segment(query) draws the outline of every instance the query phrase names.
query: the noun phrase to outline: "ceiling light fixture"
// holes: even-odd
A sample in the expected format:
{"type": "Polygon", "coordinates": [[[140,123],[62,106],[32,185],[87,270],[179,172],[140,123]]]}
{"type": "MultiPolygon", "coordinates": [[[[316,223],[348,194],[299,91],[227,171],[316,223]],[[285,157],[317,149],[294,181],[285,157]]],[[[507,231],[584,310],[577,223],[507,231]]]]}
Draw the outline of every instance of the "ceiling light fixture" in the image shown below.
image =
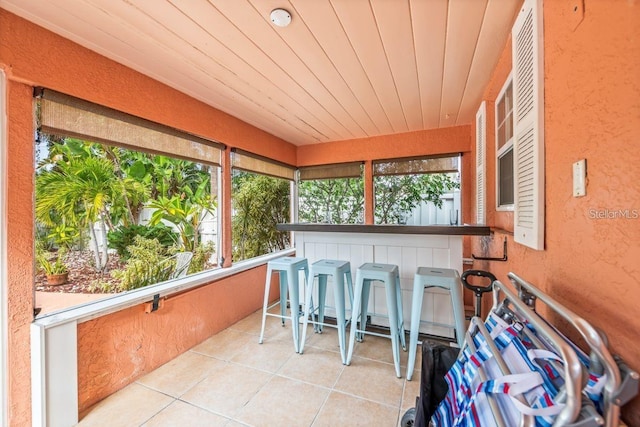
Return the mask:
{"type": "Polygon", "coordinates": [[[291,16],[289,12],[284,9],[278,8],[271,11],[270,18],[273,24],[280,27],[284,27],[288,26],[291,22],[291,16]]]}

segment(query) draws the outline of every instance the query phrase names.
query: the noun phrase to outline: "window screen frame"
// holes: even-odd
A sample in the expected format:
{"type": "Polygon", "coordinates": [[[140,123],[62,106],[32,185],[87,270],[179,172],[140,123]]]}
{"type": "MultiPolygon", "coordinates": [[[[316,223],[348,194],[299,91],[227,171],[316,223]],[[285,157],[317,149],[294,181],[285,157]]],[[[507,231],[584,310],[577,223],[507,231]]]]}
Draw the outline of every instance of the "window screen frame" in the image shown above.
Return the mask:
{"type": "MultiPolygon", "coordinates": [[[[139,288],[116,292],[99,300],[103,301],[138,292],[142,289],[166,289],[168,293],[178,292],[185,283],[193,281],[195,276],[206,276],[214,274],[222,268],[221,258],[222,236],[221,218],[223,214],[221,177],[222,165],[222,154],[226,148],[226,144],[175,128],[83,99],[42,87],[35,87],[33,91],[34,100],[40,104],[34,104],[34,117],[39,115],[35,122],[39,125],[36,132],[54,135],[65,138],[73,138],[110,147],[116,147],[131,151],[147,153],[156,156],[163,156],[208,166],[212,185],[216,182],[216,188],[211,187],[211,195],[217,198],[215,209],[216,225],[217,229],[215,242],[217,265],[185,277],[171,278],[139,288]]],[[[66,312],[77,309],[80,304],[73,304],[61,309],[66,312]]],[[[35,188],[35,169],[34,171],[34,190],[35,188]]]]}
{"type": "MultiPolygon", "coordinates": [[[[500,163],[503,158],[511,152],[513,160],[514,138],[513,79],[512,71],[508,76],[495,101],[495,140],[496,152],[495,175],[496,183],[495,187],[496,203],[496,211],[514,211],[515,207],[515,201],[513,196],[510,203],[503,203],[501,191],[502,183],[504,178],[501,173],[500,163]],[[510,87],[511,89],[511,108],[506,112],[505,117],[501,119],[500,109],[510,87]],[[500,130],[510,126],[510,137],[501,142],[500,130]]],[[[515,174],[513,161],[512,160],[511,177],[512,195],[515,195],[515,187],[514,176],[515,174]]]]}

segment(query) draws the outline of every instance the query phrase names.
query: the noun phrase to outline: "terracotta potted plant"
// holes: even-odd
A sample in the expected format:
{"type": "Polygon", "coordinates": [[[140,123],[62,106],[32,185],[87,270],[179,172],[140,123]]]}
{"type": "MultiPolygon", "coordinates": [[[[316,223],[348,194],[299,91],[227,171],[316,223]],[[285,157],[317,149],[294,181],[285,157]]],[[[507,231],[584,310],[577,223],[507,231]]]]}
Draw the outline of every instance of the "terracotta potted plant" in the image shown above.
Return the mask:
{"type": "Polygon", "coordinates": [[[37,261],[45,274],[49,285],[62,285],[68,281],[68,269],[63,260],[64,254],[60,249],[53,259],[49,257],[49,252],[43,251],[37,255],[37,261]]]}

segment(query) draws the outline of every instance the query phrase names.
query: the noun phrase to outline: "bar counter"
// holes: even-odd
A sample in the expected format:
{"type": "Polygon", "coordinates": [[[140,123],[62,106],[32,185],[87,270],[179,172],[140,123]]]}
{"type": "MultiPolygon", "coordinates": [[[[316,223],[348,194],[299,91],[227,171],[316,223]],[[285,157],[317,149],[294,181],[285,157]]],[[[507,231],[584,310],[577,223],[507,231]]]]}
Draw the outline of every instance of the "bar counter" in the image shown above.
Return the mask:
{"type": "MultiPolygon", "coordinates": [[[[419,226],[389,225],[345,225],[296,223],[294,224],[278,224],[277,230],[294,232],[296,256],[308,258],[310,264],[321,259],[350,260],[353,278],[358,267],[367,262],[394,264],[399,267],[402,294],[405,328],[409,330],[413,279],[418,267],[452,268],[462,274],[463,246],[464,235],[473,235],[477,236],[490,235],[490,227],[470,225],[455,226],[441,225],[419,226]]],[[[425,299],[423,305],[422,319],[427,321],[420,326],[420,332],[438,336],[453,338],[453,315],[448,291],[437,288],[425,289],[425,299]]],[[[369,306],[372,323],[387,327],[385,286],[375,281],[371,289],[369,306]]],[[[328,286],[327,291],[327,305],[333,305],[333,286],[328,286]]],[[[328,307],[327,314],[331,315],[332,310],[328,307]]]]}
{"type": "Polygon", "coordinates": [[[486,236],[490,235],[490,227],[473,225],[460,225],[456,226],[438,225],[417,226],[403,225],[374,225],[352,224],[330,224],[308,223],[293,223],[289,224],[278,224],[276,228],[280,231],[332,232],[345,233],[374,233],[397,234],[413,234],[436,235],[463,235],[486,236]]]}

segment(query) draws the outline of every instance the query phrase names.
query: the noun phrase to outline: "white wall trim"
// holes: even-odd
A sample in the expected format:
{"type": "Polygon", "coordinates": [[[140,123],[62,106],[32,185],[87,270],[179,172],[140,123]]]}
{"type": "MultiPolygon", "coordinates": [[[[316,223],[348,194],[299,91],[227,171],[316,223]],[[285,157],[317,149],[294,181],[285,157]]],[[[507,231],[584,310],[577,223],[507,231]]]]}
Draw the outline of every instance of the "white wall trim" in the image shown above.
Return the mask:
{"type": "Polygon", "coordinates": [[[0,69],[0,427],[8,426],[8,312],[8,294],[7,247],[7,226],[6,222],[7,208],[7,166],[6,162],[7,154],[7,122],[6,99],[7,97],[5,75],[4,71],[0,69]]]}

